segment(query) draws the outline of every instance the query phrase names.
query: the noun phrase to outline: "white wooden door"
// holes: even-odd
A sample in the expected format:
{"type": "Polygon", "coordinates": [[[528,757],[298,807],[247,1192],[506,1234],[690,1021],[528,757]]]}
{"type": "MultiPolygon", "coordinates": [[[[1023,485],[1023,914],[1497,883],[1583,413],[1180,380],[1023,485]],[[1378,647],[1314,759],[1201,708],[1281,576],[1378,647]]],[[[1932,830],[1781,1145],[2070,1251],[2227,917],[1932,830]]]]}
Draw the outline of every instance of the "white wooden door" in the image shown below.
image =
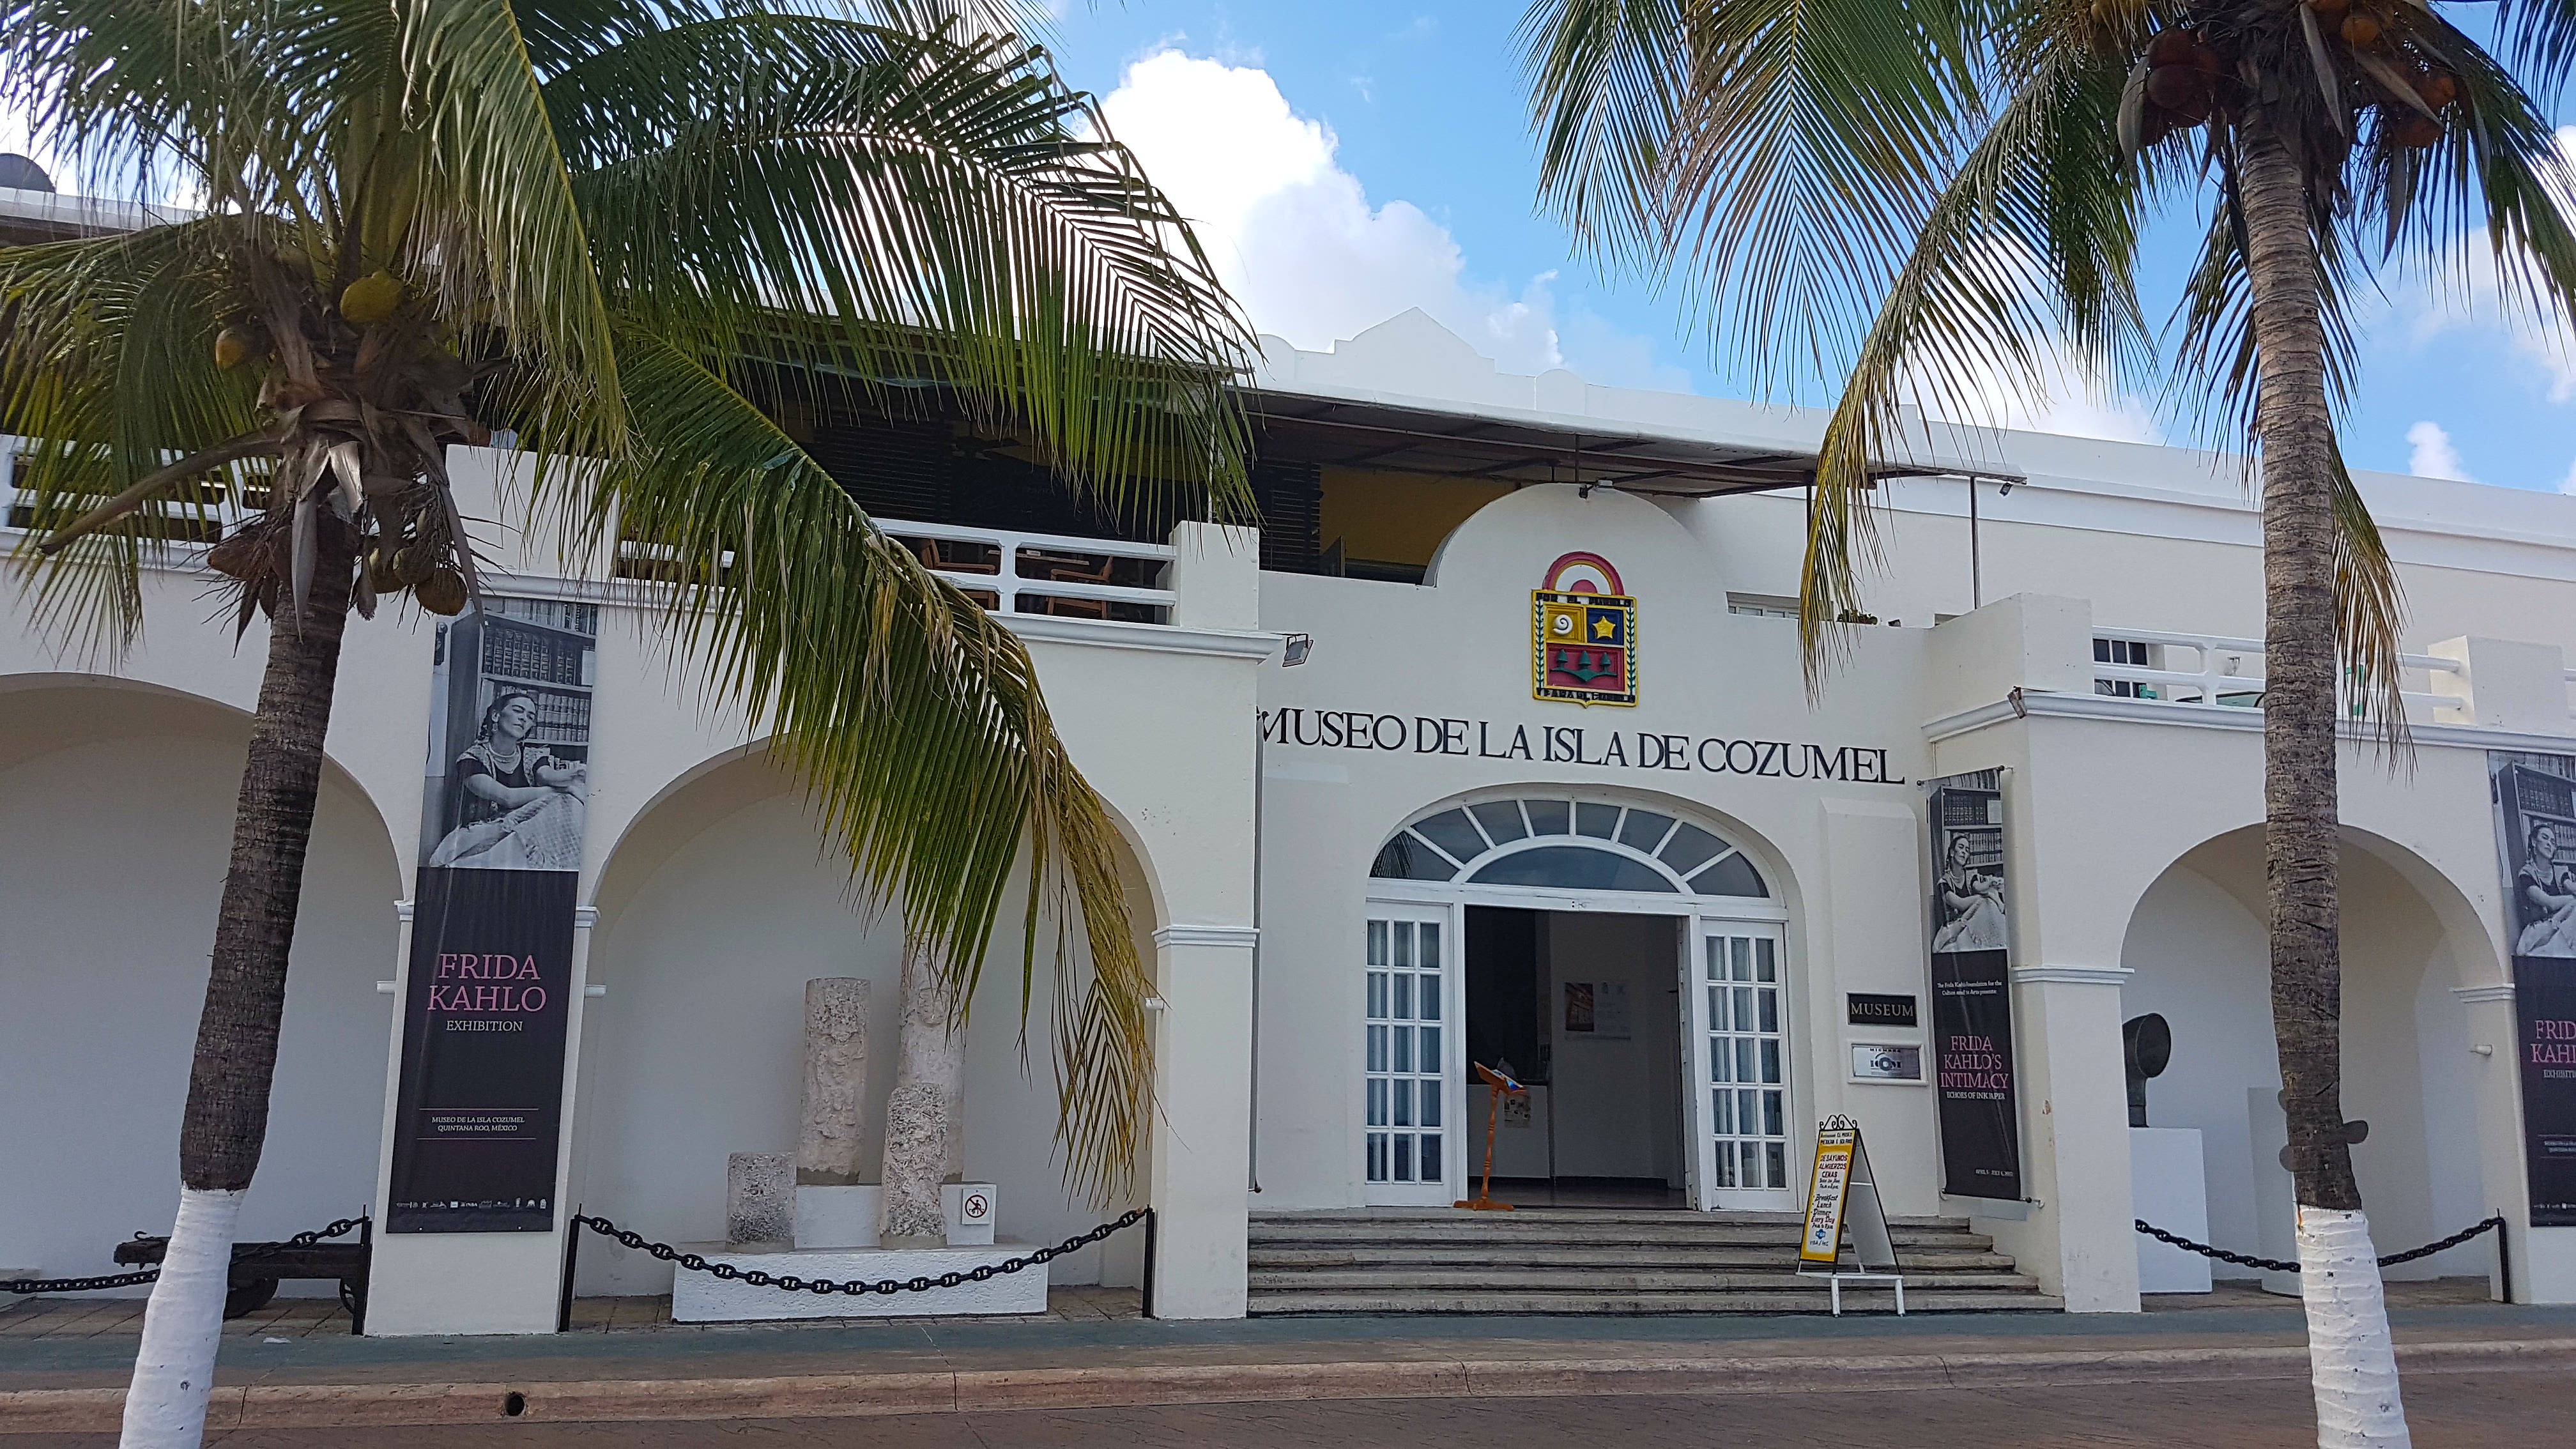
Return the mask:
{"type": "Polygon", "coordinates": [[[1780,928],[1773,924],[1704,919],[1695,924],[1690,970],[1691,988],[1685,994],[1690,1049],[1685,1056],[1695,1159],[1694,1200],[1699,1209],[1794,1209],[1796,1201],[1788,1126],[1794,1119],[1789,1093],[1787,966],[1780,928]]]}
{"type": "Polygon", "coordinates": [[[1464,1039],[1456,962],[1460,949],[1450,907],[1372,902],[1365,929],[1364,1155],[1368,1202],[1389,1205],[1447,1205],[1459,1196],[1452,1181],[1458,1168],[1456,1117],[1463,1092],[1458,1062],[1464,1039]]]}

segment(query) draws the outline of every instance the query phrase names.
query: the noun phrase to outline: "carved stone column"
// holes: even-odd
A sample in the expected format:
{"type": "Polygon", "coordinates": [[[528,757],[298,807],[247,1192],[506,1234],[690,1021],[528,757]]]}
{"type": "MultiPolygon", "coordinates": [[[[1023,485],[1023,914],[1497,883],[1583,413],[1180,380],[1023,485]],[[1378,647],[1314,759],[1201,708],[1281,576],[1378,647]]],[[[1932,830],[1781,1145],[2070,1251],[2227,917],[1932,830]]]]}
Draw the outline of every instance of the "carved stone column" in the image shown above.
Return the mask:
{"type": "Polygon", "coordinates": [[[883,1160],[883,1202],[879,1244],[888,1248],[946,1246],[947,1220],[940,1187],[960,1155],[964,1033],[952,1030],[954,994],[943,988],[927,953],[908,952],[902,986],[902,1019],[898,1045],[897,1081],[888,1103],[883,1160]]]}
{"type": "Polygon", "coordinates": [[[863,1182],[862,1138],[867,1094],[868,1026],[871,982],[860,978],[820,978],[806,982],[804,1071],[795,1180],[800,1185],[845,1186],[863,1182]]]}

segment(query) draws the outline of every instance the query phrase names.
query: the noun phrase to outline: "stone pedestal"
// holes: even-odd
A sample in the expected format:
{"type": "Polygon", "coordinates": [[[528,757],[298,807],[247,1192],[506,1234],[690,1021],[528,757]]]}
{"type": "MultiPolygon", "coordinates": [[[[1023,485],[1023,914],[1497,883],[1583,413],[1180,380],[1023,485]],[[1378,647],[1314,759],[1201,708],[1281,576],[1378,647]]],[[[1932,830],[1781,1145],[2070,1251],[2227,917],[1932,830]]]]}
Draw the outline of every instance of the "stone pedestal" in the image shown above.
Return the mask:
{"type": "Polygon", "coordinates": [[[882,1190],[875,1184],[831,1186],[800,1184],[795,1189],[794,1244],[799,1250],[873,1248],[878,1245],[882,1190]]]}
{"type": "Polygon", "coordinates": [[[738,1244],[786,1244],[794,1234],[793,1159],[784,1153],[737,1153],[729,1156],[726,1202],[726,1240],[738,1244]]]}
{"type": "MultiPolygon", "coordinates": [[[[678,1322],[766,1321],[863,1317],[1043,1314],[1047,1307],[1048,1267],[1042,1264],[955,1287],[882,1294],[820,1294],[747,1284],[683,1270],[675,1275],[671,1315],[678,1322]]],[[[834,1281],[933,1278],[1026,1254],[1032,1245],[1003,1241],[990,1246],[917,1249],[776,1250],[712,1244],[687,1245],[710,1261],[768,1273],[834,1281]]]]}
{"type": "MultiPolygon", "coordinates": [[[[2208,1241],[2208,1209],[2202,1135],[2197,1129],[2132,1127],[2130,1134],[2133,1215],[2173,1233],[2200,1242],[2208,1241]]],[[[2141,1293],[2207,1293],[2213,1290],[2211,1260],[2139,1234],[2136,1238],[2141,1293]]]]}

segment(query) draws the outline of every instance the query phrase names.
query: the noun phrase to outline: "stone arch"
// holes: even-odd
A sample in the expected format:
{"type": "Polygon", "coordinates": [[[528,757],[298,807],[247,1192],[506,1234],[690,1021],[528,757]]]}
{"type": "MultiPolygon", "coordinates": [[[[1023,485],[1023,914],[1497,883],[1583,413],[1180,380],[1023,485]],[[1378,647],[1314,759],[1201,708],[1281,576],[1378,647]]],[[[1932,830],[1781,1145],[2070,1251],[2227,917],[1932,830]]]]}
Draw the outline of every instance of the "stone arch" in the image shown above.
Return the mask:
{"type": "MultiPolygon", "coordinates": [[[[0,1019],[14,1024],[10,1049],[0,1053],[0,1156],[44,1170],[0,1175],[0,1259],[68,1274],[106,1271],[113,1241],[135,1230],[167,1231],[176,1203],[176,1145],[251,717],[232,705],[179,690],[80,673],[22,673],[0,678],[0,735],[15,746],[0,768],[0,836],[21,843],[0,873],[0,908],[11,942],[0,954],[0,1019]]],[[[376,985],[395,974],[399,934],[393,903],[406,894],[398,849],[378,807],[347,768],[326,760],[291,964],[267,1143],[240,1229],[248,1237],[273,1239],[355,1213],[374,1196],[392,1002],[376,985]]]]}
{"type": "MultiPolygon", "coordinates": [[[[671,780],[628,822],[597,872],[590,978],[607,989],[586,1011],[572,1173],[575,1199],[665,1242],[721,1238],[727,1154],[793,1151],[801,1065],[803,981],[816,976],[856,976],[871,980],[868,1162],[874,1162],[894,1073],[902,931],[890,909],[872,910],[854,894],[847,860],[815,820],[799,783],[756,744],[715,754],[671,780]]],[[[1053,1148],[1055,1082],[1043,1040],[1051,996],[1042,937],[1027,1056],[1019,1029],[1022,887],[1015,883],[1003,902],[969,1019],[965,1172],[1000,1185],[1004,1232],[1050,1242],[1092,1225],[1098,1215],[1063,1189],[1053,1148]]],[[[669,1268],[612,1249],[582,1256],[580,1291],[619,1294],[667,1291],[669,1268]]],[[[1151,964],[1156,916],[1151,873],[1125,821],[1117,816],[1140,953],[1151,964]]],[[[1090,1282],[1100,1270],[1095,1250],[1058,1263],[1057,1282],[1090,1282]]]]}
{"type": "MultiPolygon", "coordinates": [[[[2373,1125],[2354,1157],[2380,1246],[2393,1251],[2438,1237],[2487,1215],[2473,1125],[2480,1107],[2466,1011],[2455,990],[2497,979],[2492,936],[2464,891],[2410,848],[2381,835],[2346,827],[2343,832],[2345,1111],[2373,1125]]],[[[2278,1258],[2289,1243],[2287,1174],[2264,1158],[2278,1082],[2269,1004],[2262,827],[2257,823],[2217,834],[2179,855],[2138,895],[2125,930],[2121,963],[2133,971],[2124,992],[2124,1012],[2166,1014],[2176,1034],[2173,1066],[2148,1089],[2151,1124],[2201,1130],[2213,1242],[2278,1258]]],[[[2490,1249],[2458,1249],[2390,1273],[2401,1277],[2484,1271],[2490,1249]]]]}

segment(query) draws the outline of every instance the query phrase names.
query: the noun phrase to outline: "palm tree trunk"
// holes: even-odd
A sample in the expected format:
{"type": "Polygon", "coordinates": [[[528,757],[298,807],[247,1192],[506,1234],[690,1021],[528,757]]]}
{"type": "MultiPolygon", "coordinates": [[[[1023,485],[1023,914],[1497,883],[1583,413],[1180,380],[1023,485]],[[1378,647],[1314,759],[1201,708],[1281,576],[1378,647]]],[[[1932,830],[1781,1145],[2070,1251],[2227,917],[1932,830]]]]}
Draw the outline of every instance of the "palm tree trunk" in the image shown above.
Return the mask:
{"type": "Polygon", "coordinates": [[[947,1221],[940,1188],[952,1169],[961,1132],[964,1032],[954,1030],[954,993],[945,987],[927,950],[908,950],[902,986],[896,1085],[889,1097],[882,1163],[882,1200],[879,1244],[887,1248],[946,1246],[947,1221]]]}
{"type": "Polygon", "coordinates": [[[290,614],[272,621],[266,667],[244,768],[205,1004],[200,1021],[180,1142],[181,1202],[162,1276],[155,1282],[124,1414],[121,1449],[194,1449],[201,1439],[238,1212],[263,1148],[292,941],[351,586],[355,538],[326,510],[316,522],[317,555],[308,605],[300,625],[290,614]]]}
{"type": "Polygon", "coordinates": [[[2322,1447],[2408,1443],[2376,1261],[2352,1165],[2350,1133],[2341,1114],[2335,550],[2331,497],[2334,438],[2326,386],[2316,247],[2300,161],[2289,141],[2257,107],[2239,131],[2238,159],[2260,380],[2256,419],[2262,462],[2266,616],[2265,669],[2266,863],[2272,1006],[2289,1141],[2283,1157],[2295,1180],[2302,1279],[2322,1447]]]}

